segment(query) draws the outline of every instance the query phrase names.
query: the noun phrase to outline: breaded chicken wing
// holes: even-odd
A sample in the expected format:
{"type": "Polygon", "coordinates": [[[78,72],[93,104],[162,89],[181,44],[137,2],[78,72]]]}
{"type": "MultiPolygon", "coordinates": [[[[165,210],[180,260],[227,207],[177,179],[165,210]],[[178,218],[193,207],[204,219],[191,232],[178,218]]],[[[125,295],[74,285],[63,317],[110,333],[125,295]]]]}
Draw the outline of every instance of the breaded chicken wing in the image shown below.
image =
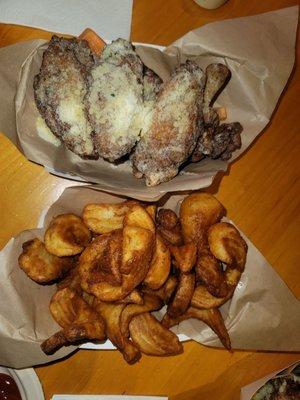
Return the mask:
{"type": "Polygon", "coordinates": [[[44,52],[43,59],[39,74],[34,78],[34,92],[36,104],[39,111],[50,129],[66,146],[70,150],[83,158],[98,158],[94,148],[92,137],[92,128],[86,116],[83,99],[86,94],[86,83],[85,81],[87,72],[94,64],[94,57],[86,42],[75,39],[66,39],[53,36],[48,47],[44,52]]]}
{"type": "Polygon", "coordinates": [[[194,149],[198,138],[199,131],[198,127],[199,121],[202,111],[203,93],[205,81],[205,75],[199,66],[195,63],[191,61],[187,61],[186,63],[177,68],[169,80],[163,84],[151,112],[146,119],[147,123],[143,130],[141,139],[138,143],[132,157],[133,166],[136,177],[145,176],[147,186],[154,186],[171,179],[177,175],[180,165],[186,161],[194,149]]]}
{"type": "Polygon", "coordinates": [[[111,162],[117,161],[124,156],[129,153],[139,138],[141,127],[141,117],[143,109],[143,64],[130,43],[123,39],[119,39],[106,46],[101,56],[100,63],[91,70],[87,84],[88,90],[85,98],[86,108],[91,125],[94,131],[94,141],[96,149],[99,155],[111,162]]]}

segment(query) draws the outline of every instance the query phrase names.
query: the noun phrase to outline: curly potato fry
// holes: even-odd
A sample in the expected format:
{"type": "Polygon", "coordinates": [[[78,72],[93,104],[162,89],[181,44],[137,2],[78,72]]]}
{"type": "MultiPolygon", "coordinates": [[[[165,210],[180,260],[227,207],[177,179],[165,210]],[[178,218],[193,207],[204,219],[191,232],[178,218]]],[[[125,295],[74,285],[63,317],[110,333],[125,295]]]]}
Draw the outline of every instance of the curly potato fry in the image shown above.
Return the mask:
{"type": "Polygon", "coordinates": [[[73,214],[65,214],[56,217],[52,220],[47,230],[46,229],[44,240],[47,251],[59,257],[76,255],[82,252],[91,239],[91,234],[88,228],[84,223],[81,218],[73,214]]]}

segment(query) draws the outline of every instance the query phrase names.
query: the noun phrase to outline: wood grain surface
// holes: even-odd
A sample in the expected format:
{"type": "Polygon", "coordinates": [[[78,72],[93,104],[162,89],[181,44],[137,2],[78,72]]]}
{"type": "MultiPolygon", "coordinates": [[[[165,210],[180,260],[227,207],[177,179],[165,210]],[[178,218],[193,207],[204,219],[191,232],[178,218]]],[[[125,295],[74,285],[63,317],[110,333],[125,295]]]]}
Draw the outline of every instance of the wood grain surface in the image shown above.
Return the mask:
{"type": "MultiPolygon", "coordinates": [[[[299,69],[299,46],[297,46],[297,62],[290,80],[270,124],[246,153],[231,165],[227,172],[218,175],[209,190],[226,206],[229,216],[250,239],[272,265],[296,296],[300,298],[299,271],[300,248],[299,243],[299,200],[300,196],[299,175],[300,170],[299,101],[300,78],[299,69]]],[[[201,399],[206,400],[239,400],[240,387],[300,358],[300,354],[235,351],[231,353],[221,349],[208,348],[189,341],[184,346],[184,353],[178,357],[160,358],[144,356],[137,365],[128,366],[117,351],[95,351],[81,350],[59,362],[35,368],[42,383],[47,400],[56,393],[83,394],[132,394],[167,395],[173,400],[201,399]]],[[[26,160],[4,135],[0,134],[0,204],[1,216],[0,247],[4,246],[7,241],[21,230],[35,228],[40,212],[57,198],[64,188],[75,183],[48,174],[42,167],[26,160]]],[[[256,14],[298,4],[298,0],[277,0],[259,1],[231,0],[219,9],[212,11],[203,10],[191,0],[134,0],[131,40],[135,41],[167,45],[189,31],[206,23],[223,19],[256,14]]],[[[2,24],[0,28],[0,47],[35,38],[51,38],[51,33],[35,29],[2,24]]]]}

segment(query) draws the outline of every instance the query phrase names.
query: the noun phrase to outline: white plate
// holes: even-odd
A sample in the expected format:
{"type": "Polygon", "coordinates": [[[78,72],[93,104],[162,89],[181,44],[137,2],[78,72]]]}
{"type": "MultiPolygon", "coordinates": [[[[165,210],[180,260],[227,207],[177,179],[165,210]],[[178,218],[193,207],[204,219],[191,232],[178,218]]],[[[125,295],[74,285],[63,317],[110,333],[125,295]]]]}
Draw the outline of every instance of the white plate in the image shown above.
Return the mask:
{"type": "Polygon", "coordinates": [[[20,370],[10,368],[0,367],[0,373],[4,373],[11,376],[15,381],[19,389],[22,399],[23,400],[45,400],[44,395],[41,384],[35,372],[32,368],[22,369],[18,369],[20,370]]]}

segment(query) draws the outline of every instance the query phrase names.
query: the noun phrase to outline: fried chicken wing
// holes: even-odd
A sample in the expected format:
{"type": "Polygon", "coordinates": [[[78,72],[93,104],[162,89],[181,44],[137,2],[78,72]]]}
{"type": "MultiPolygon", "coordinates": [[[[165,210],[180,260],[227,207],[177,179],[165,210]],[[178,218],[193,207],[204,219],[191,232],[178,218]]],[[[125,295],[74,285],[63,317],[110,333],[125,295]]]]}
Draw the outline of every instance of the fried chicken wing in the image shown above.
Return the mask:
{"type": "Polygon", "coordinates": [[[149,101],[155,101],[160,89],[162,82],[161,78],[153,71],[147,67],[145,67],[144,70],[143,82],[144,90],[144,101],[148,102],[149,101]]]}
{"type": "Polygon", "coordinates": [[[241,133],[243,128],[239,122],[220,124],[218,113],[212,107],[214,102],[230,78],[231,74],[227,66],[219,63],[215,63],[209,65],[206,69],[207,80],[204,92],[203,115],[203,119],[200,123],[200,135],[192,156],[192,161],[195,162],[200,160],[204,157],[209,157],[213,159],[219,158],[223,160],[228,160],[232,157],[232,152],[241,148],[241,133]]]}
{"type": "Polygon", "coordinates": [[[122,39],[118,39],[105,47],[98,65],[93,68],[88,78],[88,91],[85,99],[88,116],[94,131],[94,142],[97,150],[100,155],[111,162],[117,161],[124,156],[129,153],[139,138],[141,127],[141,116],[143,109],[143,64],[130,43],[122,39]]]}
{"type": "Polygon", "coordinates": [[[84,104],[84,98],[86,94],[86,76],[89,69],[94,65],[95,61],[90,49],[86,42],[74,38],[70,39],[59,38],[53,35],[48,47],[44,52],[43,59],[39,74],[34,78],[34,92],[36,104],[39,111],[50,129],[66,146],[70,150],[83,158],[98,158],[94,148],[92,137],[92,128],[86,116],[84,104]]]}
{"type": "Polygon", "coordinates": [[[176,70],[168,81],[163,84],[153,107],[143,130],[141,138],[136,147],[132,157],[132,161],[135,175],[138,177],[144,176],[148,186],[154,186],[171,179],[177,175],[180,165],[187,160],[194,149],[198,136],[199,113],[201,112],[205,79],[205,75],[198,65],[192,61],[188,61],[176,70]]]}

